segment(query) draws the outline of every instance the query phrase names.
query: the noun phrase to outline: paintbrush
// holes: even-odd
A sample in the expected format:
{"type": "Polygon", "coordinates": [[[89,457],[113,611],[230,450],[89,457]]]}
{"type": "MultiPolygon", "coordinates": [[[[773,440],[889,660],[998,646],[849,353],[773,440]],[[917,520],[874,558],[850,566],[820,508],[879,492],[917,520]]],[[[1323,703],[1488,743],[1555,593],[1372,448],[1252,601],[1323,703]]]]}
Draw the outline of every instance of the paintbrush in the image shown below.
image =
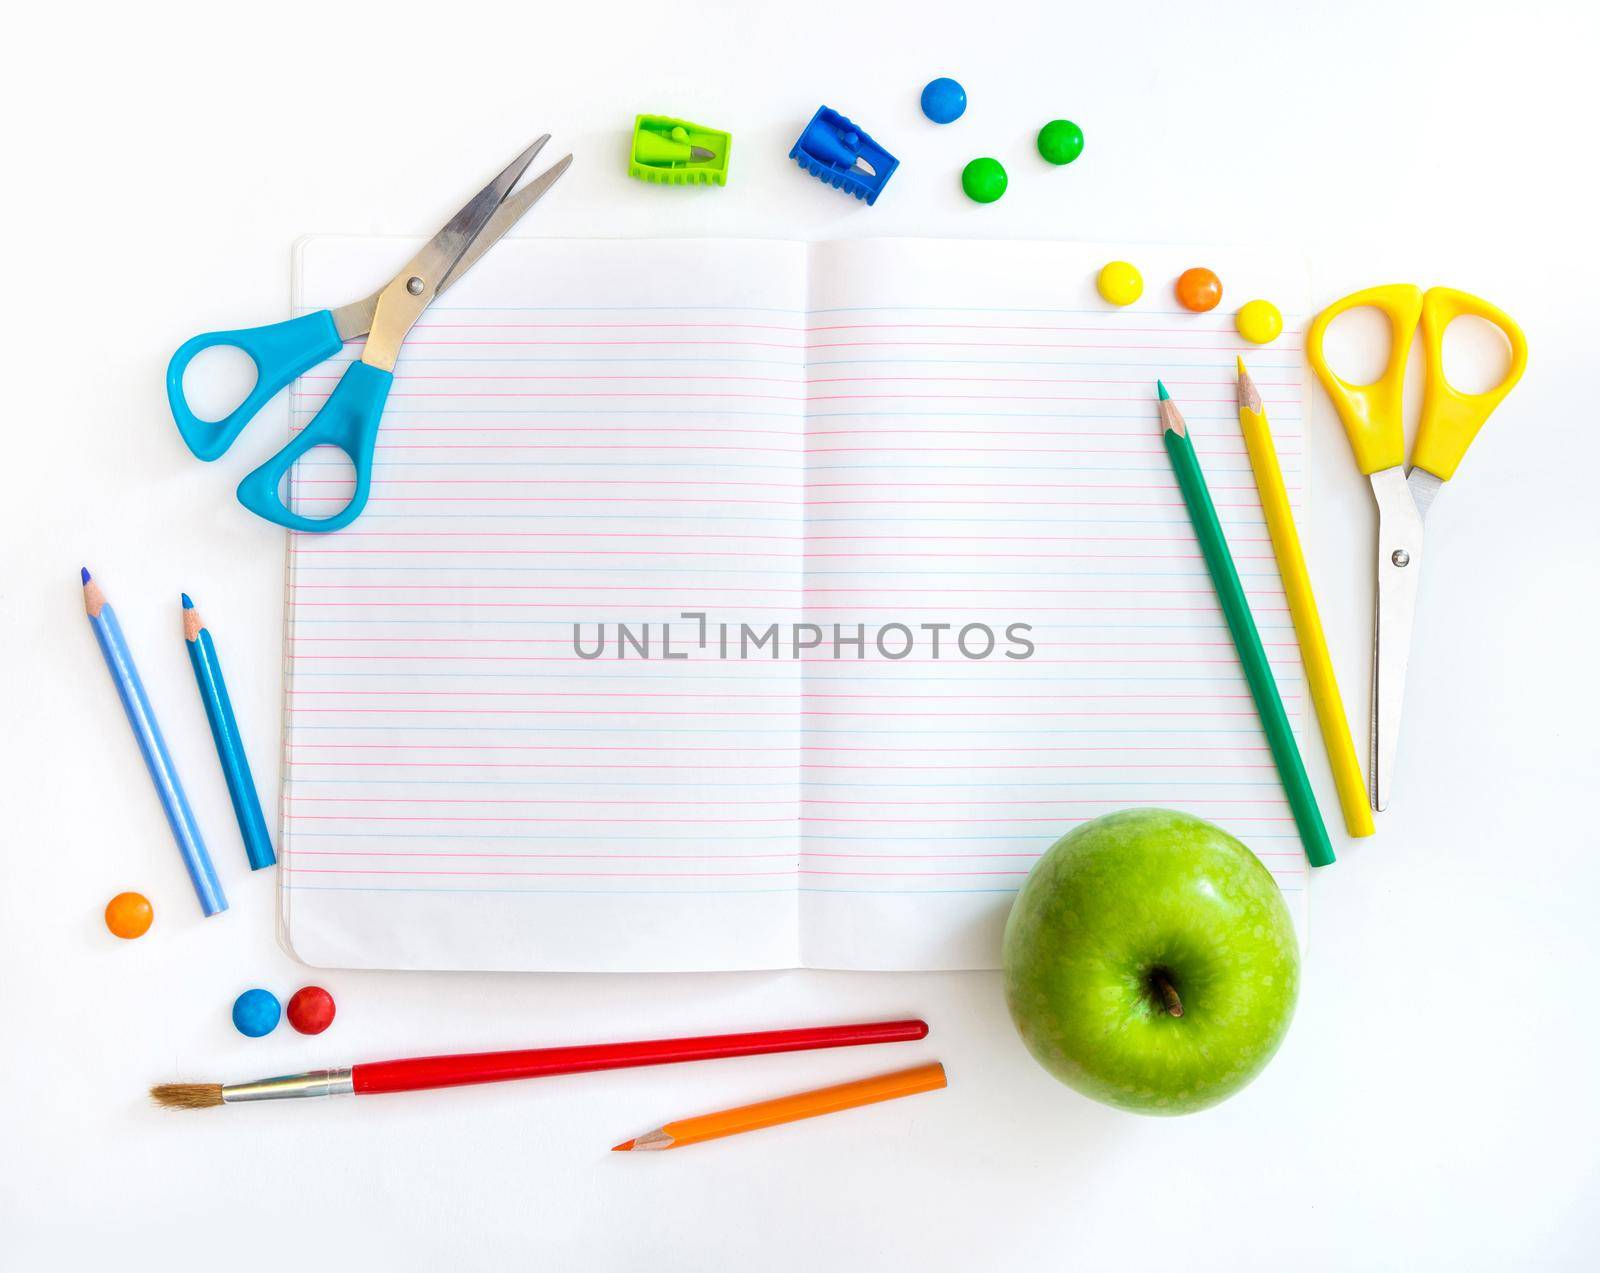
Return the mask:
{"type": "Polygon", "coordinates": [[[152,1086],[150,1095],[160,1106],[178,1109],[198,1109],[259,1100],[410,1091],[601,1070],[827,1048],[919,1040],[929,1033],[925,1022],[913,1019],[871,1023],[643,1041],[414,1058],[311,1071],[234,1084],[177,1083],[152,1086]]]}

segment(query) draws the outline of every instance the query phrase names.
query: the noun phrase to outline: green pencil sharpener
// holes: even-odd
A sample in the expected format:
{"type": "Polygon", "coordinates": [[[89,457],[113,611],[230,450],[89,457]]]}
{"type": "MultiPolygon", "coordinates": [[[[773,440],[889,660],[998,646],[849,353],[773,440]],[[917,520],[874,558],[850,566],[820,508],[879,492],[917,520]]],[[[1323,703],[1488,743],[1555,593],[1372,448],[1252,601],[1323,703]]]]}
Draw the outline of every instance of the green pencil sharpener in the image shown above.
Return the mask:
{"type": "Polygon", "coordinates": [[[726,185],[731,135],[684,120],[662,116],[639,114],[635,121],[628,170],[630,176],[645,181],[676,185],[705,184],[726,185]]]}

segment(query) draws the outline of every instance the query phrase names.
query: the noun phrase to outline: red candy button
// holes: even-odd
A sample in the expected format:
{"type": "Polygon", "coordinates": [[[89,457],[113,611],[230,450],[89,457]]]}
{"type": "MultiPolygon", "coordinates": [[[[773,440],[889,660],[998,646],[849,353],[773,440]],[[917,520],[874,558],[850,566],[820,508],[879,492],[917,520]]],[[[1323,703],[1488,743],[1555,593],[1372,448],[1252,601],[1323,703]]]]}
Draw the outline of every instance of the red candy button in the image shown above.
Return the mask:
{"type": "Polygon", "coordinates": [[[289,1024],[298,1032],[309,1035],[322,1033],[333,1021],[336,1010],[334,1000],[329,992],[318,986],[306,986],[295,992],[288,1002],[286,1013],[289,1024]]]}

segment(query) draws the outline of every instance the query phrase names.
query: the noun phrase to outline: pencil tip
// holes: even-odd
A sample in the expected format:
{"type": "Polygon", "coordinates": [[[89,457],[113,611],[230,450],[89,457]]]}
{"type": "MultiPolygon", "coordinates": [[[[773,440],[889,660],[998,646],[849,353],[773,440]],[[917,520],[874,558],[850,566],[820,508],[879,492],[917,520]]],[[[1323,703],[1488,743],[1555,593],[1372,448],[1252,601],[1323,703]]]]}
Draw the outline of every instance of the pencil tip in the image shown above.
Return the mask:
{"type": "Polygon", "coordinates": [[[1236,391],[1238,407],[1241,411],[1261,414],[1264,409],[1260,395],[1241,357],[1237,357],[1237,384],[1236,391]]]}
{"type": "Polygon", "coordinates": [[[1248,372],[1246,367],[1242,360],[1242,356],[1236,355],[1236,368],[1238,376],[1243,377],[1247,376],[1248,372]]]}
{"type": "Polygon", "coordinates": [[[612,1152],[620,1152],[632,1150],[635,1144],[635,1139],[631,1138],[628,1140],[612,1147],[612,1152]]]}
{"type": "Polygon", "coordinates": [[[1159,397],[1158,410],[1159,423],[1162,434],[1175,433],[1181,437],[1186,435],[1186,425],[1177,406],[1165,389],[1165,385],[1158,382],[1159,397]]]}
{"type": "Polygon", "coordinates": [[[91,574],[88,568],[86,566],[80,568],[81,580],[82,584],[88,584],[91,579],[91,574]]]}
{"type": "Polygon", "coordinates": [[[182,593],[181,596],[182,607],[187,610],[195,608],[190,596],[186,593],[182,593]]]}

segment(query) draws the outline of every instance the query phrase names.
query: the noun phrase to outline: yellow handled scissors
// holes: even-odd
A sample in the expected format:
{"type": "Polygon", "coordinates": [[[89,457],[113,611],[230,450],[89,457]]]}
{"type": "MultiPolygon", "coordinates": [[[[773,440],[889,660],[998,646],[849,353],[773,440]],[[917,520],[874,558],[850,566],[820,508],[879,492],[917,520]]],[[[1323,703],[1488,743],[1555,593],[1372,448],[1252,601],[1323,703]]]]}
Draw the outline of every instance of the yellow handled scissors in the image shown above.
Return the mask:
{"type": "Polygon", "coordinates": [[[1451,478],[1481,426],[1523,375],[1527,358],[1526,338],[1513,320],[1496,306],[1464,292],[1436,286],[1425,293],[1412,284],[1377,286],[1351,294],[1320,312],[1307,334],[1307,356],[1338,411],[1361,471],[1369,477],[1379,511],[1369,769],[1369,792],[1374,810],[1386,809],[1391,791],[1422,557],[1424,521],[1442,483],[1451,478]],[[1442,344],[1446,327],[1461,316],[1475,316],[1497,327],[1510,342],[1510,367],[1499,385],[1483,393],[1464,393],[1449,384],[1444,374],[1442,344]],[[1371,384],[1353,385],[1332,372],[1324,359],[1323,338],[1330,323],[1344,313],[1363,306],[1378,309],[1391,325],[1391,347],[1385,372],[1371,384]],[[1406,363],[1419,320],[1426,363],[1424,399],[1409,472],[1406,463],[1402,411],[1406,363]]]}

